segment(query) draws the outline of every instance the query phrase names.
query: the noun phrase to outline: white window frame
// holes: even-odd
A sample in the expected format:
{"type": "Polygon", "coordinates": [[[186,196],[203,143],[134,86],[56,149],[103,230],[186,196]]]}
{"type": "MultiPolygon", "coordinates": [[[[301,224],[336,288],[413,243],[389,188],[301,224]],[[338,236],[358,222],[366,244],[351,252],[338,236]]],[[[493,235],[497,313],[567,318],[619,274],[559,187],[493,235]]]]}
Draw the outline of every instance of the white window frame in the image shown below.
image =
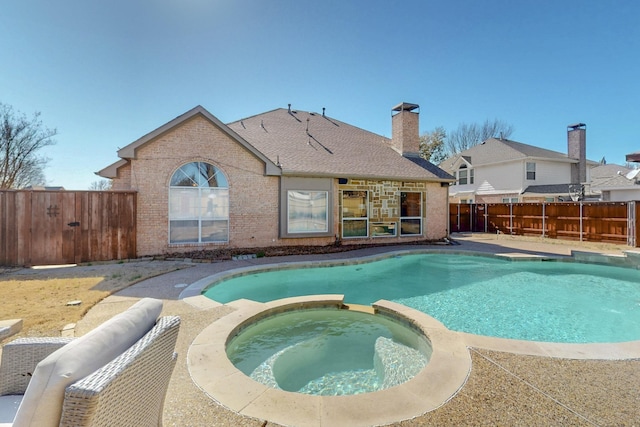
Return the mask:
{"type": "Polygon", "coordinates": [[[327,233],[329,225],[329,196],[328,191],[322,190],[287,190],[287,233],[292,234],[304,234],[327,233]],[[300,218],[300,213],[304,214],[306,208],[311,215],[305,220],[300,218]],[[292,225],[299,225],[304,223],[308,224],[306,228],[293,228],[292,225]],[[303,203],[307,197],[306,205],[303,203]],[[298,218],[293,217],[292,215],[298,216],[298,218]],[[317,204],[318,200],[322,203],[317,204]]]}
{"type": "Polygon", "coordinates": [[[423,193],[416,191],[400,191],[400,236],[418,236],[423,234],[423,212],[424,206],[423,193]],[[402,199],[404,194],[419,194],[420,208],[419,216],[402,216],[402,199]],[[415,222],[417,219],[419,222],[419,232],[415,233],[407,233],[403,232],[403,222],[415,222]]]}
{"type": "Polygon", "coordinates": [[[526,162],[525,172],[526,174],[526,180],[530,180],[531,181],[536,180],[536,163],[534,162],[526,162]]]}
{"type": "Polygon", "coordinates": [[[344,190],[341,192],[342,202],[342,236],[344,239],[348,239],[365,238],[369,237],[369,219],[370,215],[369,204],[369,191],[365,190],[344,190]],[[344,198],[346,193],[364,193],[366,194],[364,206],[365,213],[365,217],[357,217],[345,216],[345,207],[344,198]],[[345,229],[346,229],[345,225],[350,222],[364,222],[365,226],[365,235],[349,236],[345,235],[345,229]]]}
{"type": "Polygon", "coordinates": [[[469,167],[465,164],[461,164],[456,172],[456,184],[463,185],[474,184],[474,169],[469,167]],[[464,180],[464,182],[461,181],[464,180]]]}
{"type": "Polygon", "coordinates": [[[190,162],[184,164],[173,173],[170,181],[168,203],[168,245],[229,243],[229,191],[227,177],[221,169],[207,162],[190,162]],[[193,164],[198,170],[205,165],[212,168],[215,172],[212,177],[218,177],[223,185],[213,187],[204,182],[207,178],[199,175],[196,182],[188,175],[183,172],[183,168],[187,168],[193,164]],[[172,227],[178,227],[180,222],[184,224],[189,222],[197,224],[197,238],[176,240],[172,239],[172,227]],[[203,228],[216,222],[225,224],[222,230],[225,239],[206,239],[203,235],[203,228]],[[182,178],[187,185],[170,185],[178,174],[183,174],[182,178]],[[215,203],[216,199],[223,203],[215,203]]]}

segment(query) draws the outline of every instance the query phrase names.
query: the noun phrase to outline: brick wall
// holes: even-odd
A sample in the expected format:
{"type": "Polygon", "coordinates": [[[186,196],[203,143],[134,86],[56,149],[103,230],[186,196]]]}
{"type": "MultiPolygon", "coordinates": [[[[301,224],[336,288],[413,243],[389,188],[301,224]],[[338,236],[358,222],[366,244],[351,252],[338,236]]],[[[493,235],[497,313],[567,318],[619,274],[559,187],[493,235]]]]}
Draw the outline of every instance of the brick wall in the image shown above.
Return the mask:
{"type": "Polygon", "coordinates": [[[200,116],[196,116],[137,150],[137,159],[132,160],[131,188],[138,191],[138,252],[139,256],[172,252],[182,252],[199,248],[263,246],[277,244],[278,236],[278,177],[264,177],[264,164],[209,121],[200,116]],[[181,166],[192,161],[203,161],[214,165],[226,174],[229,186],[230,243],[198,245],[188,244],[168,245],[168,196],[171,176],[181,166]]]}
{"type": "MultiPolygon", "coordinates": [[[[427,238],[438,239],[446,236],[448,223],[446,191],[439,183],[417,183],[407,182],[351,180],[348,185],[339,185],[336,179],[333,190],[335,195],[332,210],[335,219],[332,237],[284,239],[279,238],[279,176],[264,176],[264,164],[252,154],[209,121],[201,116],[195,116],[139,148],[130,164],[118,169],[118,176],[114,181],[114,189],[137,191],[137,253],[141,256],[223,247],[244,248],[290,245],[325,245],[333,243],[340,234],[340,204],[339,189],[365,189],[371,192],[371,200],[376,217],[371,220],[390,221],[399,221],[399,203],[400,191],[418,191],[423,193],[423,223],[424,237],[397,237],[398,242],[427,238]],[[214,165],[226,175],[229,185],[229,243],[192,244],[168,244],[168,201],[170,178],[181,165],[195,161],[207,162],[214,165]]],[[[353,243],[379,243],[381,239],[349,239],[353,243]]]]}

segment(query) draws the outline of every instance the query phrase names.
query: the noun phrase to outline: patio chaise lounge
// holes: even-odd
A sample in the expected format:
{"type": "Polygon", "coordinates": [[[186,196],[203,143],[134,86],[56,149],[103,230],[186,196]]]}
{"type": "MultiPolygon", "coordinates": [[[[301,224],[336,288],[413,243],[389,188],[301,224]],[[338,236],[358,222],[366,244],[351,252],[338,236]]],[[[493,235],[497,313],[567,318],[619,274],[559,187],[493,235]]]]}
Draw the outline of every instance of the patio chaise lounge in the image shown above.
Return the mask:
{"type": "Polygon", "coordinates": [[[166,391],[176,360],[174,351],[181,318],[174,316],[158,317],[162,309],[162,301],[146,298],[79,338],[21,338],[8,343],[3,347],[0,368],[0,427],[109,426],[158,426],[162,424],[162,413],[166,391]]]}

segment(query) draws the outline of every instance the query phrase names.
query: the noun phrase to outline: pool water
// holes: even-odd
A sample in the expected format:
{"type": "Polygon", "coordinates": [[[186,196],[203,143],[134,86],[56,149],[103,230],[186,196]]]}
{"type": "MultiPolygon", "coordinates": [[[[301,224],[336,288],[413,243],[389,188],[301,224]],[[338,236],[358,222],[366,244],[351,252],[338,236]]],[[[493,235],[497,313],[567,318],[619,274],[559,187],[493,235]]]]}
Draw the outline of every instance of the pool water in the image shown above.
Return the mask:
{"type": "Polygon", "coordinates": [[[250,325],[228,342],[227,354],[232,363],[241,371],[255,380],[271,387],[294,392],[316,395],[350,395],[376,391],[395,386],[407,381],[417,374],[428,362],[431,352],[430,344],[424,336],[397,321],[378,315],[339,309],[318,309],[314,310],[300,310],[274,315],[250,325]]]}
{"type": "Polygon", "coordinates": [[[206,289],[204,295],[223,304],[241,298],[264,302],[287,297],[318,294],[344,294],[345,303],[368,305],[380,299],[394,301],[427,313],[445,324],[449,329],[482,335],[525,340],[572,343],[624,342],[640,339],[640,271],[631,269],[571,262],[513,261],[488,257],[447,254],[413,254],[387,258],[373,262],[338,266],[271,270],[227,279],[206,289]]]}

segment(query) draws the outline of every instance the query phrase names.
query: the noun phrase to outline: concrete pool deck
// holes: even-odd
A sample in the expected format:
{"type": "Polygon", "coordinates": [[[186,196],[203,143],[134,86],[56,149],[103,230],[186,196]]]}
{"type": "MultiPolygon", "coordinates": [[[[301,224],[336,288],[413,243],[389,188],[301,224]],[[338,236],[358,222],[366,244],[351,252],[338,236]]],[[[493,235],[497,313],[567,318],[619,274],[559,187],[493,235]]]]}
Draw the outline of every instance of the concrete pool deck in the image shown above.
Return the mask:
{"type": "MultiPolygon", "coordinates": [[[[467,382],[448,402],[436,409],[418,417],[391,424],[400,426],[457,425],[637,425],[640,418],[640,363],[638,342],[602,346],[598,360],[573,359],[571,355],[549,353],[548,349],[539,355],[531,355],[531,350],[521,348],[530,344],[508,340],[513,348],[504,348],[505,343],[477,342],[481,337],[463,337],[469,348],[472,366],[467,382]],[[625,360],[605,360],[633,357],[625,360]]],[[[148,296],[166,300],[163,314],[176,314],[183,318],[177,347],[179,358],[170,385],[165,405],[164,426],[272,426],[279,425],[266,419],[247,417],[224,407],[208,396],[193,382],[187,364],[187,353],[195,338],[209,325],[235,311],[235,307],[192,300],[188,303],[177,298],[185,288],[203,278],[235,268],[271,263],[363,257],[401,249],[416,249],[415,245],[404,247],[370,248],[349,252],[329,254],[240,260],[197,265],[138,283],[106,299],[94,307],[76,327],[76,334],[81,335],[116,313],[125,309],[139,298],[148,296]]],[[[454,237],[461,245],[436,247],[440,250],[472,251],[515,256],[569,256],[572,249],[594,253],[605,252],[620,256],[628,247],[587,247],[578,243],[512,238],[508,236],[462,235],[454,237]]],[[[388,423],[390,418],[384,417],[377,424],[388,423]]]]}

